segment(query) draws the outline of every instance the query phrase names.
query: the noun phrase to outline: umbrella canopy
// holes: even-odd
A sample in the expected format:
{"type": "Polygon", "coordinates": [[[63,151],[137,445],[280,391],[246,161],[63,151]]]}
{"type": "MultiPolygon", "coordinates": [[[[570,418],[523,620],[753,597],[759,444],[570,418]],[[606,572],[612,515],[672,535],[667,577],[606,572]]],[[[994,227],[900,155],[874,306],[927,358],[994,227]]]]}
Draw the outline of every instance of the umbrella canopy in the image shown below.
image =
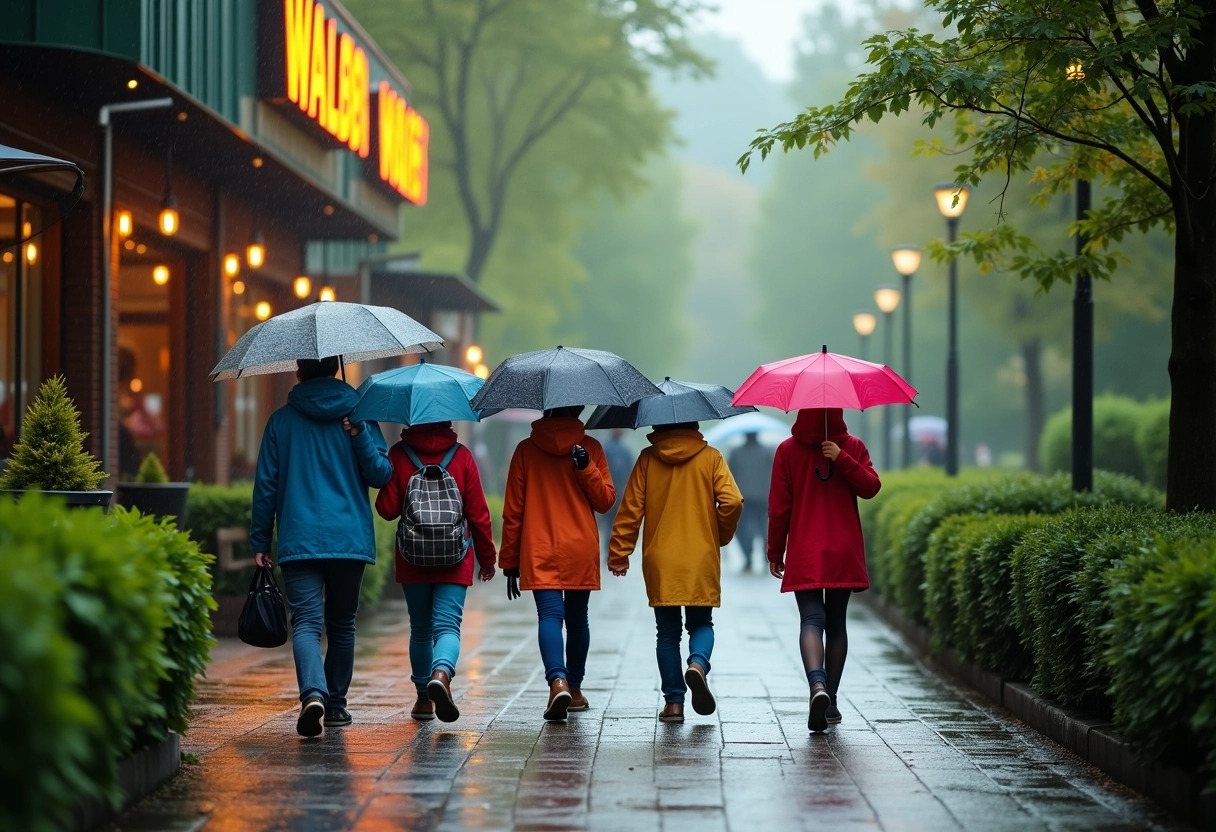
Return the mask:
{"type": "MultiPolygon", "coordinates": [[[[908,433],[912,440],[917,442],[932,441],[945,442],[948,430],[948,423],[943,417],[932,415],[919,415],[910,417],[908,421],[908,433]]],[[[896,425],[893,429],[893,434],[902,435],[902,425],[896,425]]]]}
{"type": "Polygon", "coordinates": [[[646,396],[661,395],[661,391],[624,359],[610,352],[559,346],[551,349],[518,354],[506,359],[495,369],[471,404],[474,409],[483,411],[483,415],[505,408],[525,408],[539,410],[578,405],[628,405],[646,396]]]}
{"type": "Polygon", "coordinates": [[[875,405],[912,403],[917,391],[886,366],[828,352],[825,344],[821,352],[792,358],[760,366],[739,388],[731,402],[736,405],[746,404],[771,406],[787,411],[808,408],[840,408],[865,409],[875,405]]]}
{"type": "Polygon", "coordinates": [[[751,412],[730,419],[705,431],[704,437],[708,443],[717,447],[725,446],[731,439],[749,433],[757,433],[765,440],[774,440],[778,443],[790,436],[790,425],[762,412],[751,412]]]}
{"type": "Polygon", "coordinates": [[[628,428],[715,420],[757,411],[753,406],[734,407],[731,403],[732,391],[723,386],[679,381],[668,377],[657,386],[666,395],[645,397],[627,406],[600,406],[586,422],[587,429],[628,428]]]}
{"type": "Polygon", "coordinates": [[[77,165],[71,162],[0,144],[0,191],[9,191],[21,181],[33,179],[40,184],[48,186],[48,192],[56,207],[55,211],[42,211],[39,220],[30,224],[29,233],[20,233],[16,239],[0,240],[0,250],[17,246],[59,221],[72,209],[84,192],[84,174],[77,165]]]}
{"type": "Polygon", "coordinates": [[[469,402],[484,384],[484,379],[452,367],[426,363],[420,363],[393,369],[373,375],[364,380],[358,389],[359,401],[350,416],[352,421],[385,421],[410,425],[449,421],[478,421],[478,414],[470,408],[469,402]]]}
{"type": "Polygon", "coordinates": [[[234,344],[211,372],[212,380],[236,378],[252,375],[294,371],[297,359],[316,359],[338,356],[347,363],[435,350],[445,345],[439,336],[402,312],[392,308],[334,301],[316,303],[278,315],[251,328],[234,344]]]}

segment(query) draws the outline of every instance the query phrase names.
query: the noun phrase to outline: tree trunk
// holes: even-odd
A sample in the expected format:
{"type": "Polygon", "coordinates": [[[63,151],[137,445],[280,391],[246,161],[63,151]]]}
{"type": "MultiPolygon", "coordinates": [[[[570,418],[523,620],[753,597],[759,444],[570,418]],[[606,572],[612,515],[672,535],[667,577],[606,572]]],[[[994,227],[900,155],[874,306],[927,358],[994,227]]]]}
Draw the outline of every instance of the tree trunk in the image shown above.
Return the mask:
{"type": "Polygon", "coordinates": [[[465,274],[475,283],[480,283],[481,277],[487,263],[494,240],[494,234],[488,229],[479,230],[475,229],[471,235],[469,254],[466,261],[465,274]]]}
{"type": "Polygon", "coordinates": [[[1176,231],[1174,296],[1171,317],[1171,350],[1169,372],[1171,384],[1166,508],[1172,511],[1216,510],[1216,292],[1213,285],[1216,271],[1216,217],[1201,219],[1203,213],[1216,214],[1210,200],[1192,200],[1192,220],[1190,228],[1180,222],[1176,231]]]}
{"type": "Polygon", "coordinates": [[[1045,398],[1041,356],[1041,340],[1035,339],[1022,342],[1021,347],[1026,380],[1025,385],[1026,418],[1025,449],[1025,466],[1029,471],[1040,472],[1038,450],[1045,419],[1045,398]]]}

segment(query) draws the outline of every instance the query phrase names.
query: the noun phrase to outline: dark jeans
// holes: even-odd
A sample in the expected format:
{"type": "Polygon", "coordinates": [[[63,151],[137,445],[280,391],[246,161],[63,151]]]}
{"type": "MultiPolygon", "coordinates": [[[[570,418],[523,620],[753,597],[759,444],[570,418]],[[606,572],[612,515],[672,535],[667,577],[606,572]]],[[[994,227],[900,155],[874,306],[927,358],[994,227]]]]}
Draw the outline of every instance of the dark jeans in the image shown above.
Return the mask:
{"type": "MultiPolygon", "coordinates": [[[[656,623],[656,658],[658,663],[664,700],[668,703],[684,703],[687,688],[683,676],[685,663],[681,663],[681,607],[677,606],[654,607],[656,623]]],[[[712,607],[691,607],[684,607],[686,625],[689,635],[689,663],[696,661],[708,675],[710,668],[710,658],[714,644],[714,633],[712,619],[712,607]]]]}
{"type": "Polygon", "coordinates": [[[767,563],[766,547],[767,543],[767,500],[746,498],[735,536],[743,552],[746,568],[750,569],[754,548],[758,543],[760,551],[759,560],[762,567],[766,567],[767,563]]]}
{"type": "Polygon", "coordinates": [[[345,707],[353,670],[356,618],[365,562],[351,559],[330,558],[293,561],[281,564],[285,593],[291,611],[293,651],[301,702],[312,696],[319,696],[329,708],[345,707]],[[328,643],[324,661],[321,656],[320,641],[322,625],[326,632],[328,643]]]}
{"type": "Polygon", "coordinates": [[[557,678],[566,678],[570,687],[575,690],[580,690],[585,673],[586,660],[589,648],[588,602],[590,590],[534,590],[533,594],[538,616],[538,641],[548,683],[557,678]],[[563,623],[565,627],[568,643],[563,645],[563,623]]]}

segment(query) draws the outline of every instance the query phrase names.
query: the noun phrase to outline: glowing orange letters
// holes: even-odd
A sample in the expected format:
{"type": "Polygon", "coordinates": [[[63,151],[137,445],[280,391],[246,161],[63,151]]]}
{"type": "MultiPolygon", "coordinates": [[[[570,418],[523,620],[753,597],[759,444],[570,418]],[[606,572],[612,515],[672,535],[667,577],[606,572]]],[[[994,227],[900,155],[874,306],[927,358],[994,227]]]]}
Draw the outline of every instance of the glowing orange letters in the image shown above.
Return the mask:
{"type": "Polygon", "coordinates": [[[378,87],[378,118],[379,172],[380,178],[408,200],[417,205],[425,204],[427,197],[427,176],[429,127],[425,119],[396,94],[386,81],[381,81],[378,87]]]}
{"type": "Polygon", "coordinates": [[[324,6],[314,0],[284,0],[287,97],[329,133],[364,159],[370,154],[370,96],[368,59],[363,49],[357,46],[349,34],[338,33],[336,20],[326,18],[324,6]]]}

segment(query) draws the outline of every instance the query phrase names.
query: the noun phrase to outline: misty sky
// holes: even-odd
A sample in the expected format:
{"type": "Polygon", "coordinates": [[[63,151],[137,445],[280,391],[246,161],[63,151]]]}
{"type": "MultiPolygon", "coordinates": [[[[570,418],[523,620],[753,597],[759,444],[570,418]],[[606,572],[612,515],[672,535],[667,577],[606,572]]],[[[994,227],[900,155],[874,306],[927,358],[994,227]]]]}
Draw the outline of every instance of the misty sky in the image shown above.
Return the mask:
{"type": "MultiPolygon", "coordinates": [[[[788,81],[793,75],[794,40],[800,30],[800,20],[805,13],[819,7],[830,0],[711,0],[719,11],[702,15],[701,27],[740,40],[745,53],[758,64],[767,76],[776,81],[788,81]]],[[[853,0],[837,0],[836,4],[847,11],[854,6],[853,0]]]]}

